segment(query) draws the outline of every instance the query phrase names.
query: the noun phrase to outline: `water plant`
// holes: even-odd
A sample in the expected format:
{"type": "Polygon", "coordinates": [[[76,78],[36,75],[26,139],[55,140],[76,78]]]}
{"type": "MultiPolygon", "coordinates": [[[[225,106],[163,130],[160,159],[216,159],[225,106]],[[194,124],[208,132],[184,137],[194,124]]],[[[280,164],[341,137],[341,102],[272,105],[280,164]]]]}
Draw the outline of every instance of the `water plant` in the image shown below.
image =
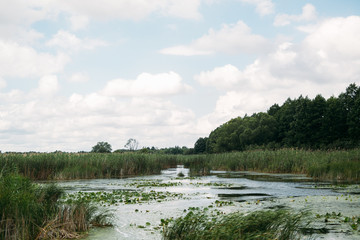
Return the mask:
{"type": "Polygon", "coordinates": [[[104,206],[124,204],[137,204],[151,202],[158,202],[167,201],[175,199],[180,199],[184,198],[183,193],[177,193],[157,191],[152,190],[150,191],[142,191],[120,190],[115,190],[111,192],[102,191],[94,192],[81,192],[71,193],[64,196],[63,201],[68,204],[72,204],[74,202],[85,202],[99,204],[104,206]]]}
{"type": "Polygon", "coordinates": [[[0,239],[20,239],[24,240],[66,238],[75,238],[79,236],[79,232],[87,231],[91,225],[108,225],[107,217],[110,216],[105,213],[99,213],[97,207],[81,202],[74,202],[71,204],[64,204],[58,201],[63,193],[62,189],[53,184],[45,185],[41,185],[35,184],[28,179],[12,172],[1,171],[0,178],[0,239]]]}
{"type": "Polygon", "coordinates": [[[303,215],[301,214],[294,214],[285,210],[267,211],[256,211],[246,215],[242,213],[236,212],[225,214],[218,211],[209,211],[202,209],[191,209],[185,216],[174,219],[165,219],[160,222],[163,228],[163,239],[185,240],[216,239],[240,240],[243,239],[277,239],[281,240],[290,239],[298,239],[300,231],[299,227],[299,223],[303,215]]]}
{"type": "Polygon", "coordinates": [[[318,180],[328,180],[340,182],[360,182],[360,149],[324,151],[318,150],[314,151],[310,150],[294,149],[279,149],[277,150],[256,150],[215,154],[207,154],[192,156],[184,156],[178,159],[186,166],[190,168],[190,174],[195,175],[205,175],[210,174],[212,170],[239,171],[250,171],[274,173],[288,173],[305,174],[318,180]]]}
{"type": "Polygon", "coordinates": [[[164,169],[176,166],[177,157],[172,155],[152,154],[130,153],[111,153],[107,154],[99,153],[60,153],[8,153],[0,154],[0,166],[15,166],[20,174],[34,180],[44,180],[55,179],[59,180],[66,179],[81,179],[104,178],[117,178],[135,175],[143,175],[158,174],[164,169]]]}

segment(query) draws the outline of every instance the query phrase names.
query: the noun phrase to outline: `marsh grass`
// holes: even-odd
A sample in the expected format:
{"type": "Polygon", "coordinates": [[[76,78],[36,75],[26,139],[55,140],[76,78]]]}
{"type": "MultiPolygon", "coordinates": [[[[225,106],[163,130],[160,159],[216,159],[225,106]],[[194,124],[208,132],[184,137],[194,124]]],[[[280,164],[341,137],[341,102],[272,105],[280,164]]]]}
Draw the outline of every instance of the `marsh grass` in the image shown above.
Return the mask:
{"type": "Polygon", "coordinates": [[[134,175],[142,175],[159,174],[162,169],[165,169],[176,165],[176,156],[151,154],[129,153],[113,153],[109,154],[93,153],[84,153],[80,154],[74,153],[32,153],[26,154],[12,153],[10,154],[0,154],[0,165],[5,166],[15,166],[20,174],[27,177],[35,180],[66,179],[82,179],[105,178],[115,178],[134,175]]]}
{"type": "Polygon", "coordinates": [[[90,205],[79,201],[71,204],[62,204],[59,200],[63,193],[62,189],[53,184],[45,185],[41,186],[33,183],[28,179],[13,172],[6,172],[3,167],[0,177],[0,239],[8,240],[19,239],[25,240],[44,239],[77,238],[80,232],[87,231],[91,225],[107,225],[107,215],[103,213],[99,213],[96,207],[90,205]]]}
{"type": "Polygon", "coordinates": [[[288,173],[305,174],[316,179],[321,180],[360,182],[360,149],[324,151],[319,150],[315,151],[296,149],[281,149],[277,150],[257,150],[216,154],[188,155],[177,155],[130,153],[113,153],[109,154],[93,153],[42,153],[20,154],[0,154],[0,166],[5,166],[10,169],[16,169],[21,175],[38,180],[46,180],[53,179],[57,180],[68,179],[122,178],[127,176],[159,174],[161,170],[181,164],[190,169],[190,176],[208,175],[213,170],[238,171],[252,171],[272,173],[288,173]]]}
{"type": "Polygon", "coordinates": [[[190,173],[194,175],[203,175],[209,174],[211,170],[238,171],[252,171],[272,173],[286,173],[305,174],[316,179],[320,180],[360,182],[360,149],[328,151],[314,151],[295,149],[281,149],[279,150],[259,150],[227,153],[203,155],[190,156],[182,158],[183,164],[190,169],[190,173]]]}
{"type": "Polygon", "coordinates": [[[180,240],[228,239],[226,240],[271,239],[285,240],[292,239],[298,239],[300,231],[299,223],[303,216],[303,213],[293,214],[285,210],[269,211],[256,211],[246,215],[238,212],[226,214],[224,215],[218,212],[217,214],[207,212],[207,211],[199,210],[201,211],[191,211],[186,214],[186,216],[175,219],[165,220],[162,221],[163,227],[163,239],[180,240]]]}

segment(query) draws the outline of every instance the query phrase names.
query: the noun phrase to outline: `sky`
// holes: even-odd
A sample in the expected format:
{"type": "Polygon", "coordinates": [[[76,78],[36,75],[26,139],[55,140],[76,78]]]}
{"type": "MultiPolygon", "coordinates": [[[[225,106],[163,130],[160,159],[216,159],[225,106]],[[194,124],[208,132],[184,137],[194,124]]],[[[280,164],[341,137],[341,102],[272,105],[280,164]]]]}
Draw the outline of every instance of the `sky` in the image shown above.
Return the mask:
{"type": "Polygon", "coordinates": [[[283,0],[96,0],[0,0],[0,151],[33,151],[50,152],[58,150],[71,152],[88,151],[98,142],[105,141],[112,145],[113,150],[123,148],[129,138],[137,139],[140,148],[154,146],[158,148],[181,146],[193,147],[198,138],[208,136],[212,130],[233,118],[265,111],[275,103],[280,105],[288,98],[296,98],[302,95],[313,99],[318,93],[327,98],[341,94],[351,82],[360,85],[360,0],[299,0],[295,1],[283,0]]]}

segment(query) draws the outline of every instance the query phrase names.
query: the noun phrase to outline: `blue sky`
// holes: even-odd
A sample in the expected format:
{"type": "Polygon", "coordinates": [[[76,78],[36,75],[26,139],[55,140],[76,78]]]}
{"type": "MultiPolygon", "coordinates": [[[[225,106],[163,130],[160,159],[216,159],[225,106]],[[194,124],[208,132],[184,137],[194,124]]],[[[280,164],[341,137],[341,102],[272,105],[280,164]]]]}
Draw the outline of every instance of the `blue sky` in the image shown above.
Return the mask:
{"type": "Polygon", "coordinates": [[[197,138],[206,136],[219,125],[235,117],[267,110],[274,103],[282,104],[288,97],[295,98],[300,95],[312,97],[319,93],[325,97],[336,96],[352,82],[360,84],[360,2],[356,0],[311,0],[307,1],[269,0],[87,0],[20,0],[0,2],[0,151],[87,151],[99,141],[107,141],[116,149],[123,148],[128,138],[136,138],[141,146],[170,147],[174,145],[192,147],[197,138]]]}

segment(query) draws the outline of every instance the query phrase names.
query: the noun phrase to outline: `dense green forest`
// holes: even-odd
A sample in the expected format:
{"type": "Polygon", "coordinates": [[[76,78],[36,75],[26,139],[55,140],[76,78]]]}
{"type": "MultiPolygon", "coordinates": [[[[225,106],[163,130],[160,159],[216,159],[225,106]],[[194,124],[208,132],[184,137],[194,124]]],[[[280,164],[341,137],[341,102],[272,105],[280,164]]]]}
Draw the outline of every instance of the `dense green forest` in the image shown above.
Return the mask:
{"type": "Polygon", "coordinates": [[[208,137],[198,139],[195,144],[194,149],[194,153],[217,153],[233,151],[239,151],[256,148],[265,148],[272,149],[294,147],[308,149],[348,149],[360,146],[360,87],[354,83],[349,85],[344,93],[342,93],[337,97],[333,96],[327,99],[318,94],[313,100],[302,96],[295,99],[288,98],[281,106],[277,104],[272,105],[266,113],[262,112],[247,116],[234,118],[212,131],[208,137]]]}

